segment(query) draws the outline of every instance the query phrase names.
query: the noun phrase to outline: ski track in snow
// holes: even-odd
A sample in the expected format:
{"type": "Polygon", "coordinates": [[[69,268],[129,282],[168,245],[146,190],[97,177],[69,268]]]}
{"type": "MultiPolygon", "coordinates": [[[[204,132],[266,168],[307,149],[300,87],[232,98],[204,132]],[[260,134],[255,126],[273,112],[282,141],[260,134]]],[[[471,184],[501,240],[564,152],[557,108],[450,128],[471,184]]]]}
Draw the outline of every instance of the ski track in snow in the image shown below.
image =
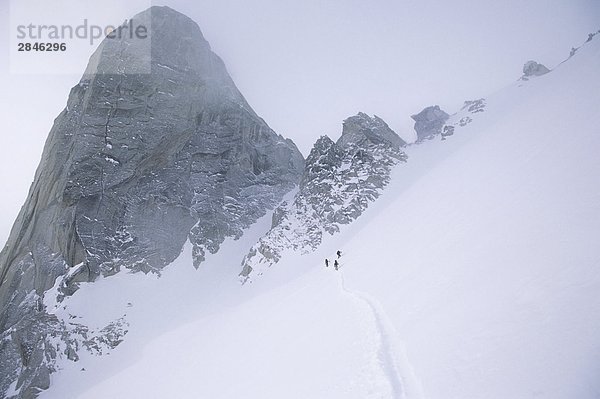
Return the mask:
{"type": "Polygon", "coordinates": [[[376,301],[365,294],[357,291],[350,290],[346,287],[343,274],[340,270],[339,275],[341,289],[356,301],[364,304],[369,310],[372,315],[378,336],[379,345],[378,352],[378,356],[383,370],[390,384],[393,399],[406,399],[405,385],[397,364],[395,345],[393,343],[394,334],[389,331],[391,325],[387,320],[387,316],[382,308],[376,301]]]}

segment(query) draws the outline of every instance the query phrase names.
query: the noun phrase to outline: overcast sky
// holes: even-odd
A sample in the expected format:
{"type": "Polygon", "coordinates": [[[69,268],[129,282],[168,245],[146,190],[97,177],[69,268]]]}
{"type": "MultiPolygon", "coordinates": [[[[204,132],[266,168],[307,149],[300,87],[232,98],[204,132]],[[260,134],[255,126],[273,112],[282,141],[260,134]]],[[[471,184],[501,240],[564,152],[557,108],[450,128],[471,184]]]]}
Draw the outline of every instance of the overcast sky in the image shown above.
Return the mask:
{"type": "MultiPolygon", "coordinates": [[[[413,133],[411,115],[430,105],[437,104],[450,113],[456,111],[464,100],[484,97],[516,80],[525,61],[533,59],[552,67],[568,56],[570,48],[584,42],[588,33],[600,29],[600,0],[439,0],[305,0],[301,1],[281,0],[166,0],[152,4],[170,6],[186,14],[198,23],[214,51],[223,58],[234,80],[253,108],[275,131],[294,140],[305,156],[318,135],[327,134],[335,139],[340,134],[342,120],[360,111],[381,116],[401,136],[410,139],[413,133]]],[[[15,33],[4,28],[0,37],[0,82],[2,89],[0,108],[4,141],[0,149],[0,181],[3,191],[0,201],[0,242],[4,243],[20,207],[25,199],[53,120],[65,106],[70,89],[81,76],[68,74],[34,75],[11,74],[8,53],[15,33]]],[[[140,11],[150,0],[117,1],[104,0],[88,2],[80,19],[100,16],[116,24],[140,11]]],[[[67,0],[43,0],[48,4],[55,4],[52,15],[72,15],[82,11],[73,8],[61,9],[67,0]]],[[[91,46],[85,54],[66,53],[75,69],[83,72],[91,46]]],[[[11,21],[9,0],[0,0],[0,26],[7,27],[11,21]]],[[[40,24],[53,22],[39,18],[37,7],[30,7],[40,24]]]]}

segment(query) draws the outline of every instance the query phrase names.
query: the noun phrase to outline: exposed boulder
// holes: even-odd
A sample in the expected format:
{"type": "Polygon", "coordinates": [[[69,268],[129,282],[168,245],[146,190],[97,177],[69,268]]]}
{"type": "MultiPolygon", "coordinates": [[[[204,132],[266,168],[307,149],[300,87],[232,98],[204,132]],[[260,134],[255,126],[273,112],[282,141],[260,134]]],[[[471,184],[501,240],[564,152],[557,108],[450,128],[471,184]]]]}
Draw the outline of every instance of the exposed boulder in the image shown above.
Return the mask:
{"type": "Polygon", "coordinates": [[[414,128],[417,134],[417,142],[432,138],[436,135],[440,134],[445,123],[450,116],[437,105],[433,106],[430,106],[424,109],[419,113],[410,117],[415,121],[414,128]]]}
{"type": "Polygon", "coordinates": [[[528,80],[528,78],[536,76],[540,76],[550,72],[548,68],[542,64],[538,63],[535,61],[530,60],[524,64],[523,69],[523,73],[522,80],[528,80]]]}

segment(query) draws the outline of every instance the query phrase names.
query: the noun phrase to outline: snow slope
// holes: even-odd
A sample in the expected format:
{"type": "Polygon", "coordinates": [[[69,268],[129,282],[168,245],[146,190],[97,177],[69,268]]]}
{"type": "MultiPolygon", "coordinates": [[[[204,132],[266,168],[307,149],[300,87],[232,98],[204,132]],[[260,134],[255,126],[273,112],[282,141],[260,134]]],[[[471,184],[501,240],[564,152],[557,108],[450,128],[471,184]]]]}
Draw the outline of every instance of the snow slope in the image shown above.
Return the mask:
{"type": "Polygon", "coordinates": [[[433,140],[408,149],[409,163],[399,165],[382,197],[355,222],[334,237],[326,237],[319,251],[303,257],[291,252],[260,278],[241,287],[237,282],[240,258],[269,227],[266,216],[238,241],[228,242],[197,271],[192,268],[189,247],[161,278],[123,273],[85,286],[56,311],[64,318],[77,317],[99,327],[126,314],[130,329],[123,343],[107,356],[84,356],[78,362],[62,362],[63,371],[52,375],[52,386],[41,398],[433,398],[600,398],[600,115],[600,40],[594,40],[549,74],[524,82],[519,82],[486,99],[486,109],[445,141],[433,140]],[[342,248],[342,267],[337,272],[322,263],[342,248]]]}
{"type": "Polygon", "coordinates": [[[191,267],[191,248],[186,248],[181,256],[160,279],[150,276],[120,274],[83,287],[72,297],[66,300],[66,309],[58,310],[66,320],[77,314],[77,321],[100,327],[125,314],[131,328],[123,343],[105,357],[84,356],[77,362],[64,361],[62,372],[52,375],[52,388],[42,394],[41,398],[163,398],[168,397],[191,398],[327,398],[334,397],[367,398],[392,397],[401,389],[395,366],[382,357],[389,356],[370,307],[343,288],[341,274],[314,266],[317,260],[313,258],[266,276],[258,282],[241,286],[237,278],[241,249],[245,243],[246,250],[266,229],[265,218],[238,242],[230,242],[198,272],[191,267]]]}
{"type": "Polygon", "coordinates": [[[345,276],[349,286],[375,294],[399,333],[426,398],[600,398],[600,183],[600,41],[588,44],[578,55],[546,76],[519,83],[487,99],[487,110],[450,140],[414,148],[406,166],[397,170],[394,200],[346,243],[345,276]]]}

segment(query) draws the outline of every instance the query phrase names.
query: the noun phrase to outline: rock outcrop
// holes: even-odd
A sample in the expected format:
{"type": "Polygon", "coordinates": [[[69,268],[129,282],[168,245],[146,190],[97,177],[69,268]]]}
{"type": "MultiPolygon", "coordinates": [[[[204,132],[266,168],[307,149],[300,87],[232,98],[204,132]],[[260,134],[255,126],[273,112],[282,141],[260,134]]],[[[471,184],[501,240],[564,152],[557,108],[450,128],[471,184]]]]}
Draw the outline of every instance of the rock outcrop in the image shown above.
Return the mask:
{"type": "Polygon", "coordinates": [[[376,200],[389,181],[392,168],[399,162],[407,160],[401,148],[407,144],[379,118],[360,113],[344,121],[342,136],[334,143],[327,135],[318,139],[306,160],[306,167],[297,193],[291,203],[284,203],[275,210],[270,231],[253,246],[242,262],[241,280],[245,282],[253,276],[262,274],[265,270],[279,261],[283,252],[288,249],[303,254],[315,251],[321,243],[324,234],[334,234],[340,230],[340,226],[348,224],[360,216],[372,201],[376,200]]]}
{"type": "Polygon", "coordinates": [[[535,61],[529,61],[524,64],[523,69],[523,73],[522,80],[527,80],[532,77],[536,76],[540,76],[550,72],[548,68],[542,64],[538,63],[535,61]]]}
{"type": "MultiPolygon", "coordinates": [[[[0,257],[0,394],[10,391],[18,398],[31,398],[47,386],[56,356],[75,357],[78,345],[73,343],[72,327],[62,325],[43,305],[44,293],[58,282],[61,291],[65,296],[76,290],[78,281],[93,281],[97,276],[117,273],[121,268],[157,273],[178,256],[186,239],[193,244],[195,266],[201,264],[206,251],[215,252],[226,237],[239,237],[244,229],[281,201],[282,197],[298,183],[304,168],[303,157],[292,142],[277,135],[251,108],[236,87],[220,58],[211,51],[198,26],[187,17],[166,7],[153,7],[133,18],[136,23],[150,27],[149,38],[106,38],[92,57],[84,78],[71,91],[66,108],[56,119],[48,139],[27,200],[18,217],[0,257]]],[[[111,345],[119,342],[121,334],[112,334],[111,345]]]]}
{"type": "Polygon", "coordinates": [[[364,113],[360,112],[355,116],[346,119],[343,123],[343,128],[342,135],[336,144],[342,147],[357,146],[373,144],[387,144],[397,148],[404,147],[407,143],[402,139],[380,118],[376,115],[372,117],[364,113]]]}
{"type": "Polygon", "coordinates": [[[421,142],[426,139],[430,139],[442,132],[442,128],[449,117],[447,113],[440,109],[438,105],[427,107],[417,114],[410,117],[415,121],[414,129],[417,134],[417,142],[421,142]]]}

